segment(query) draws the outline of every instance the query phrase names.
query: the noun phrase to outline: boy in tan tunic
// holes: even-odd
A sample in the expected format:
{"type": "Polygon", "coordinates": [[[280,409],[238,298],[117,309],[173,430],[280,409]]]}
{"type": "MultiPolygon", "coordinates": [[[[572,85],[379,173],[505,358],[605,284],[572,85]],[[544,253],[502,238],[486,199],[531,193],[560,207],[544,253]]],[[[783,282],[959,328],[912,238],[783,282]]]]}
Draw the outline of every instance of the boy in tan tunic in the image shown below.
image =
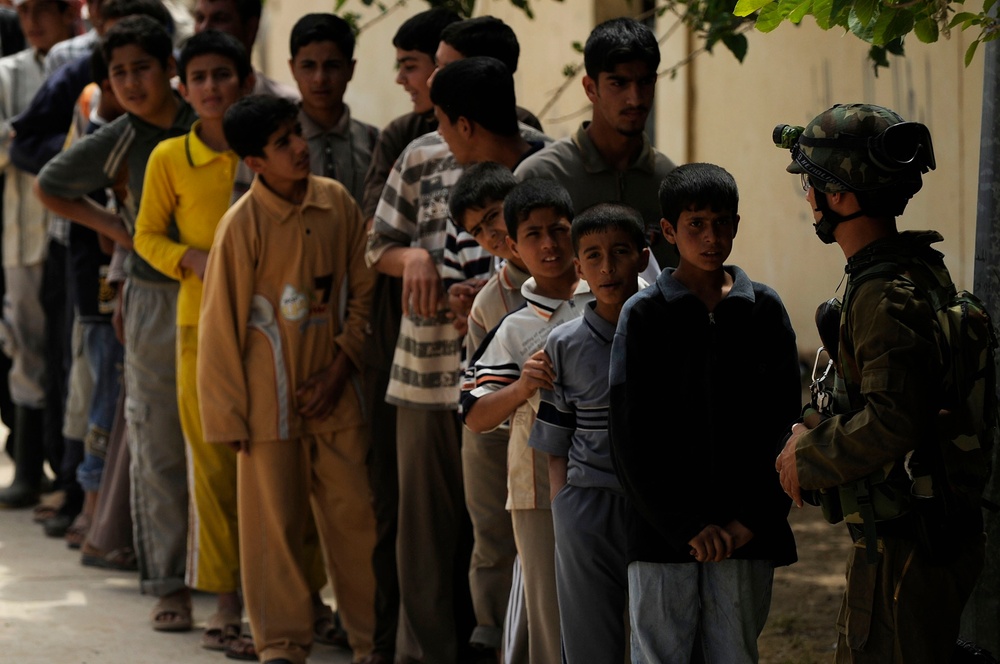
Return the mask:
{"type": "Polygon", "coordinates": [[[274,97],[252,96],[235,103],[226,114],[224,128],[229,145],[257,175],[249,192],[222,217],[207,264],[200,320],[198,385],[205,440],[229,444],[238,450],[238,500],[243,590],[260,662],[302,664],[310,651],[313,606],[302,560],[310,500],[327,556],[328,573],[337,591],[339,610],[357,661],[369,655],[374,624],[374,579],[371,564],[375,527],[365,466],[367,442],[358,375],[374,277],[363,261],[365,230],[358,206],[339,182],[310,175],[308,148],[301,134],[295,104],[274,97]]]}

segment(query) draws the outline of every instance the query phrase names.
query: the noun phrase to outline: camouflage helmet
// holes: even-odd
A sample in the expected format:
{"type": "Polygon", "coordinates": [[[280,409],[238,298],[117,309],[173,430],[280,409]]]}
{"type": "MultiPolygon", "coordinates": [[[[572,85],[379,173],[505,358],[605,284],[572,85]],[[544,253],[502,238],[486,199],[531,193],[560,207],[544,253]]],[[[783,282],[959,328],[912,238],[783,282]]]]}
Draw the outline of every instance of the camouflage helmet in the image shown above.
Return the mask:
{"type": "Polygon", "coordinates": [[[935,164],[929,131],[923,124],[905,121],[892,110],[872,104],[838,104],[817,116],[803,129],[783,125],[789,138],[798,134],[794,144],[787,140],[781,145],[791,149],[793,159],[787,168],[787,172],[808,174],[814,186],[826,193],[876,190],[919,177],[921,173],[934,168],[935,164]]]}

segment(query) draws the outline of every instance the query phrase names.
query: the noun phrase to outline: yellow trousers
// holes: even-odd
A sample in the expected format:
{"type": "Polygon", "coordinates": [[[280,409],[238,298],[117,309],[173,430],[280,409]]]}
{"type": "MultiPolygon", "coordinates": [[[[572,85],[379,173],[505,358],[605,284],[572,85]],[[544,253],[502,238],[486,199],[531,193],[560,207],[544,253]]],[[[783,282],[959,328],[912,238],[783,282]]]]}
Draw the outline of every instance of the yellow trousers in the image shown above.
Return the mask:
{"type": "Polygon", "coordinates": [[[313,610],[305,570],[309,562],[302,543],[313,520],[308,516],[311,504],[328,562],[328,572],[336,594],[338,610],[356,662],[371,654],[375,623],[375,581],[372,558],[377,533],[365,460],[368,444],[367,427],[357,427],[330,433],[304,436],[286,441],[251,442],[249,454],[238,454],[240,534],[244,596],[257,652],[261,661],[283,658],[297,664],[305,661],[311,647],[313,610]]]}
{"type": "MultiPolygon", "coordinates": [[[[235,592],[240,588],[240,565],[237,520],[237,472],[236,453],[225,445],[204,441],[199,408],[196,377],[198,328],[194,326],[179,326],[177,336],[177,386],[179,415],[187,449],[190,514],[186,582],[190,588],[217,594],[235,592]]],[[[323,556],[314,522],[310,517],[308,534],[305,541],[309,589],[317,593],[326,583],[323,556]]],[[[312,626],[311,619],[305,626],[312,626]]]]}

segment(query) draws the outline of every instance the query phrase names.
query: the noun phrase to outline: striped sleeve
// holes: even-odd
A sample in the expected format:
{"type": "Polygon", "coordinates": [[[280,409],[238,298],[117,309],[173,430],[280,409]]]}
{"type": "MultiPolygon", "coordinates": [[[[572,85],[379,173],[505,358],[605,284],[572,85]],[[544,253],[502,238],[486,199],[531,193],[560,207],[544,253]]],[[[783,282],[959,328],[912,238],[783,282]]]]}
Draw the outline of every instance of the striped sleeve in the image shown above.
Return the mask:
{"type": "Polygon", "coordinates": [[[573,435],[577,428],[577,416],[575,408],[565,398],[564,383],[561,379],[570,369],[564,362],[560,352],[559,335],[553,334],[548,339],[545,350],[552,362],[556,377],[552,390],[539,389],[540,403],[537,416],[528,441],[530,447],[554,456],[567,457],[571,448],[573,435]]]}

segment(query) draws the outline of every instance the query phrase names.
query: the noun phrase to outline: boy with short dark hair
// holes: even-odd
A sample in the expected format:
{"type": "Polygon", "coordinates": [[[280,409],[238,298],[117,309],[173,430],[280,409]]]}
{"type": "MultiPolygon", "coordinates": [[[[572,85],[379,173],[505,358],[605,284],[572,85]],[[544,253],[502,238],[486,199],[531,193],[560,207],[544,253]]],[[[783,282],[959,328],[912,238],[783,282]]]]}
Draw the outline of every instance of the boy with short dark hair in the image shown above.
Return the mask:
{"type": "Polygon", "coordinates": [[[179,414],[190,465],[189,492],[193,546],[187,561],[187,582],[190,587],[217,595],[217,610],[208,620],[200,644],[207,649],[224,650],[241,634],[242,606],[239,596],[239,555],[236,506],[236,460],[231,450],[206,443],[201,430],[196,379],[198,319],[205,265],[217,224],[232,202],[249,188],[253,175],[229,148],[222,130],[224,111],[253,88],[254,81],[247,52],[235,36],[209,29],[191,37],[181,51],[178,64],[179,90],[200,117],[186,135],[164,140],[152,151],[146,169],[143,197],[137,218],[134,242],[137,253],[162,274],[178,280],[176,365],[179,414]]]}
{"type": "Polygon", "coordinates": [[[626,614],[628,593],[626,540],[628,505],[613,467],[607,425],[611,344],[622,307],[645,283],[639,276],[649,261],[643,219],[635,209],[619,204],[599,204],[578,215],[571,226],[577,274],[589,284],[595,299],[584,308],[583,316],[558,327],[547,339],[545,350],[556,376],[551,389],[541,389],[538,415],[528,445],[547,454],[555,540],[556,587],[558,591],[563,662],[621,662],[627,652],[627,638],[622,616],[626,614]]]}
{"type": "Polygon", "coordinates": [[[199,328],[212,331],[198,339],[197,381],[205,441],[229,444],[237,454],[239,529],[244,599],[260,661],[304,663],[313,642],[314,608],[304,551],[310,530],[310,501],[327,558],[328,573],[337,591],[338,606],[356,661],[368,656],[372,648],[375,590],[371,559],[376,531],[365,467],[368,442],[358,378],[374,276],[363,261],[365,226],[358,207],[341,183],[310,175],[308,149],[297,120],[298,108],[286,99],[251,95],[234,104],[225,114],[224,131],[229,145],[257,175],[248,193],[233,205],[220,222],[207,262],[199,328]]]}
{"type": "Polygon", "coordinates": [[[772,470],[780,438],[798,414],[801,390],[795,336],[779,296],[768,286],[751,281],[739,267],[727,265],[738,223],[738,192],[731,174],[712,164],[688,164],[669,172],[660,188],[663,235],[680,253],[680,264],[659,274],[656,284],[630,299],[622,310],[612,346],[610,432],[614,467],[636,514],[628,540],[628,579],[633,658],[637,661],[689,661],[695,648],[703,651],[705,662],[757,662],[757,640],[768,615],[774,566],[791,564],[796,558],[794,540],[786,519],[790,503],[772,470]],[[734,390],[733,375],[744,389],[734,390]]]}
{"type": "Polygon", "coordinates": [[[311,13],[299,19],[291,30],[289,67],[302,97],[299,120],[310,149],[311,170],[314,174],[336,179],[342,183],[356,200],[361,200],[365,178],[379,132],[378,128],[352,118],[350,110],[343,98],[354,71],[356,62],[353,58],[356,38],[351,27],[344,19],[328,13],[311,13]]]}
{"type": "Polygon", "coordinates": [[[516,546],[522,564],[529,637],[530,662],[555,662],[560,660],[559,617],[555,585],[553,529],[550,508],[548,469],[544,457],[529,448],[527,441],[538,404],[538,388],[552,388],[552,373],[542,346],[555,325],[581,316],[585,304],[593,298],[586,282],[580,280],[575,270],[570,232],[573,209],[566,189],[551,180],[534,179],[517,184],[504,199],[504,216],[508,232],[507,243],[512,255],[520,259],[532,275],[520,289],[527,305],[507,316],[480,347],[466,372],[462,393],[463,420],[475,432],[491,431],[510,419],[510,441],[508,447],[508,500],[516,546]]]}
{"type": "MultiPolygon", "coordinates": [[[[474,541],[469,573],[470,587],[477,624],[469,641],[477,647],[494,650],[501,647],[516,553],[510,516],[505,506],[507,491],[506,486],[508,427],[485,433],[476,433],[466,428],[462,431],[462,473],[466,503],[472,521],[474,541]]],[[[455,224],[491,255],[489,260],[502,260],[501,264],[480,289],[472,301],[466,324],[465,356],[473,355],[489,332],[511,311],[525,304],[520,288],[530,275],[524,263],[512,253],[506,241],[508,235],[503,215],[503,200],[518,183],[507,167],[495,162],[481,162],[466,169],[450,192],[449,209],[455,224]]]]}
{"type": "MultiPolygon", "coordinates": [[[[190,595],[184,581],[188,515],[185,453],[176,400],[175,365],[175,327],[177,284],[131,252],[126,262],[128,278],[119,302],[124,320],[125,350],[125,387],[129,397],[126,418],[132,463],[133,512],[142,590],[159,597],[151,619],[153,628],[166,632],[192,628],[190,595]]],[[[49,209],[109,237],[126,250],[132,247],[131,232],[141,196],[146,164],[151,150],[163,139],[186,134],[195,118],[192,108],[174,93],[169,82],[175,71],[171,38],[164,27],[148,16],[133,16],[120,20],[105,35],[101,47],[108,63],[110,84],[127,113],[50,160],[39,174],[34,191],[49,209]],[[89,192],[114,186],[123,167],[128,173],[127,197],[117,214],[87,199],[89,192]]]]}

